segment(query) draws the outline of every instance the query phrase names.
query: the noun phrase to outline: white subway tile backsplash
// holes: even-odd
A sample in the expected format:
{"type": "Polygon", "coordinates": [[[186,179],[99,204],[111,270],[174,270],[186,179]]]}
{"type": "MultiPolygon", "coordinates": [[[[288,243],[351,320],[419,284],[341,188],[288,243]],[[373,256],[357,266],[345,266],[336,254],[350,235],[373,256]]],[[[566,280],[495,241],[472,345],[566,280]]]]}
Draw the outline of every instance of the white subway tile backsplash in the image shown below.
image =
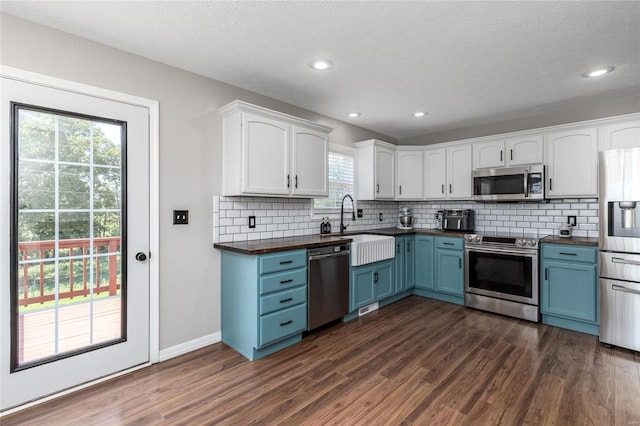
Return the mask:
{"type": "MultiPolygon", "coordinates": [[[[598,205],[596,199],[564,199],[552,200],[548,203],[477,203],[456,201],[392,202],[360,201],[356,207],[363,210],[365,216],[352,223],[350,214],[345,214],[345,224],[349,225],[348,231],[353,231],[392,227],[396,226],[399,207],[410,207],[414,216],[414,227],[419,228],[433,228],[435,224],[435,215],[438,210],[472,208],[475,212],[475,232],[503,232],[515,235],[535,233],[540,237],[553,234],[557,235],[559,225],[566,223],[567,215],[577,215],[577,224],[572,235],[597,237],[599,221],[598,216],[598,205]],[[380,213],[383,213],[383,221],[378,219],[380,213]]],[[[214,242],[225,242],[319,234],[321,214],[313,215],[312,200],[304,199],[284,199],[261,197],[233,197],[215,196],[213,204],[214,242]],[[256,216],[256,227],[248,229],[248,216],[256,216]]],[[[329,214],[333,232],[339,232],[339,218],[329,214]]]]}

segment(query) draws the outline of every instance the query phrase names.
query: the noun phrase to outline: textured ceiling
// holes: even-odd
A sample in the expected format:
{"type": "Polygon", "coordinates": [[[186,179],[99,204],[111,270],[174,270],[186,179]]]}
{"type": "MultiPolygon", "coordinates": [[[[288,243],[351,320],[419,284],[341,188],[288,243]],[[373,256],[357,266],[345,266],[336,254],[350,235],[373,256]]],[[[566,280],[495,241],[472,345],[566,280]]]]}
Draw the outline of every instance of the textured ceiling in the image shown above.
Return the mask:
{"type": "Polygon", "coordinates": [[[555,2],[343,1],[226,2],[198,1],[1,1],[0,10],[33,21],[265,95],[400,139],[434,132],[513,119],[576,106],[584,102],[640,93],[640,2],[555,2]],[[599,79],[584,79],[582,72],[603,65],[615,65],[615,72],[599,79]],[[312,71],[307,64],[317,58],[329,58],[336,66],[327,72],[312,71]],[[419,119],[412,117],[413,111],[424,110],[429,114],[419,119]],[[345,115],[352,110],[363,114],[355,120],[345,115]]]}

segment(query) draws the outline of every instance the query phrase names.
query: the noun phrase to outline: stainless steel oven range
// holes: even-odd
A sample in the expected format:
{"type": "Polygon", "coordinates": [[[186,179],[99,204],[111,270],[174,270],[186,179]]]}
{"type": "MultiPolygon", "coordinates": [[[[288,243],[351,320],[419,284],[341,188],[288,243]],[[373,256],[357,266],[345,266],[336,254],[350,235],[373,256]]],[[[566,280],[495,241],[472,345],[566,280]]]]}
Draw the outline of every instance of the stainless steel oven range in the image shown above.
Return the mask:
{"type": "Polygon", "coordinates": [[[538,322],[540,317],[539,307],[538,260],[539,239],[532,237],[521,237],[493,235],[465,234],[465,306],[510,316],[531,321],[538,322]]]}

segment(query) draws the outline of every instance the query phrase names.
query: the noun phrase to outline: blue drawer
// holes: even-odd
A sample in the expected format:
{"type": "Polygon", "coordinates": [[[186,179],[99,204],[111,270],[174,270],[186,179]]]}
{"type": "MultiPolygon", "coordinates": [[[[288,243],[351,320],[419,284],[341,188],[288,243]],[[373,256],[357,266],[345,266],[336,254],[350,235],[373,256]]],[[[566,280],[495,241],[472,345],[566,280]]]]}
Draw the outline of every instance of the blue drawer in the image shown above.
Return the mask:
{"type": "Polygon", "coordinates": [[[265,315],[260,318],[259,345],[263,346],[297,333],[304,331],[307,327],[307,306],[305,302],[304,304],[296,306],[265,315]]]}
{"type": "Polygon", "coordinates": [[[436,247],[438,248],[458,250],[463,250],[463,238],[443,237],[436,237],[436,247]]]}
{"type": "Polygon", "coordinates": [[[288,289],[306,284],[307,280],[307,268],[298,268],[300,269],[266,275],[262,275],[259,279],[260,285],[260,294],[265,294],[277,291],[288,289]]]}
{"type": "Polygon", "coordinates": [[[260,297],[260,314],[262,315],[293,306],[306,302],[307,294],[307,289],[305,285],[300,287],[270,294],[260,297]]]}
{"type": "Polygon", "coordinates": [[[580,262],[593,263],[597,263],[597,255],[598,253],[597,248],[593,247],[576,246],[570,245],[546,244],[542,244],[542,257],[545,259],[551,259],[580,262]]]}
{"type": "Polygon", "coordinates": [[[260,274],[266,274],[281,271],[299,268],[307,265],[307,255],[306,250],[297,250],[295,251],[290,251],[264,255],[261,256],[259,262],[260,274]]]}

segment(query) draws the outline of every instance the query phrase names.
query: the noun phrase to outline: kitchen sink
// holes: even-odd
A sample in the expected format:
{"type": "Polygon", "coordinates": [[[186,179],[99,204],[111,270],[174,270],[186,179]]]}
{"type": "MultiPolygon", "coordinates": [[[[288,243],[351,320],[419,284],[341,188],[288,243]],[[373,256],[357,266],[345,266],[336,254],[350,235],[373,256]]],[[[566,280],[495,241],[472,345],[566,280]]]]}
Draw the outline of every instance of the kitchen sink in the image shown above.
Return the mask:
{"type": "Polygon", "coordinates": [[[365,234],[358,234],[342,237],[351,239],[351,266],[358,266],[376,262],[396,257],[395,256],[395,238],[391,236],[385,236],[365,234]]]}

